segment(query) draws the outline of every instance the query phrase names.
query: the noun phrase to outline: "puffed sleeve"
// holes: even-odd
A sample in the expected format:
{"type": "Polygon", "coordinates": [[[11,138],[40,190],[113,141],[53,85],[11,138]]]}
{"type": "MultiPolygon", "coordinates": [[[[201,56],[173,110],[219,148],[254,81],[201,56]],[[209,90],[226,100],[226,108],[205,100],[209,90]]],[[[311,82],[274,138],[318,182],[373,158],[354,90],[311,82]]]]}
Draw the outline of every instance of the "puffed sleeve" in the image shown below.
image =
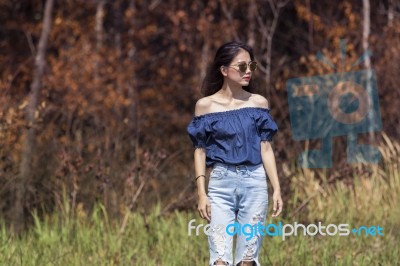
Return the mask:
{"type": "Polygon", "coordinates": [[[259,111],[257,115],[256,116],[256,123],[257,131],[262,141],[267,141],[271,142],[274,135],[277,133],[278,129],[277,125],[273,119],[269,112],[269,109],[259,109],[259,111]]]}
{"type": "Polygon", "coordinates": [[[193,144],[193,147],[198,148],[205,148],[206,146],[206,130],[207,122],[204,116],[198,116],[194,117],[187,127],[187,132],[193,144]]]}

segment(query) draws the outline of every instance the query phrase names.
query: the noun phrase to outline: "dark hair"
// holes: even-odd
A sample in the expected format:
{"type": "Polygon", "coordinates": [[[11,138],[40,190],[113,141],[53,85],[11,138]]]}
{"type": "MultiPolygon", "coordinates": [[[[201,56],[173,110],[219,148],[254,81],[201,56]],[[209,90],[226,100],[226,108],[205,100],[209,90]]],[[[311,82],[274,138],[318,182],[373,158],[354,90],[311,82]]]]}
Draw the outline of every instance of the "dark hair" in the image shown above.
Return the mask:
{"type": "MultiPolygon", "coordinates": [[[[234,58],[240,51],[242,49],[248,52],[252,61],[254,57],[253,51],[251,47],[244,43],[238,42],[230,42],[223,44],[217,51],[213,63],[208,67],[207,72],[202,84],[201,90],[204,96],[209,96],[220,90],[224,82],[224,78],[220,71],[220,66],[227,66],[231,63],[234,58]]],[[[254,90],[254,85],[251,78],[248,86],[243,86],[243,89],[250,92],[254,90]]]]}

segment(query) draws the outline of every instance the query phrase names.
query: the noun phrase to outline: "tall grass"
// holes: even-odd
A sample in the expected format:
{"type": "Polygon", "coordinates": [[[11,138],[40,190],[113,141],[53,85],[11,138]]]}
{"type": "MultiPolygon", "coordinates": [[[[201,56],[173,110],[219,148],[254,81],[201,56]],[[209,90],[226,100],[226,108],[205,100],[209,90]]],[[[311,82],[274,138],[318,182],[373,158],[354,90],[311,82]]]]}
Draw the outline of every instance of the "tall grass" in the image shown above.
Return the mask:
{"type": "MultiPolygon", "coordinates": [[[[281,218],[267,218],[267,223],[289,223],[300,222],[304,224],[320,222],[324,225],[346,223],[353,227],[378,225],[383,227],[384,236],[359,236],[351,234],[347,236],[289,236],[283,241],[281,237],[265,237],[260,257],[261,265],[399,265],[400,259],[400,176],[399,171],[400,159],[400,146],[386,138],[386,144],[380,148],[383,160],[379,167],[369,165],[370,174],[355,176],[351,185],[341,181],[330,183],[322,172],[293,169],[291,202],[286,203],[285,212],[281,218]]],[[[160,215],[160,204],[155,205],[148,213],[126,212],[125,217],[122,221],[108,216],[103,206],[99,205],[89,214],[78,204],[75,210],[71,210],[67,202],[58,213],[40,218],[34,213],[34,226],[22,235],[17,237],[10,234],[3,223],[0,227],[0,265],[153,265],[179,266],[184,265],[207,265],[208,257],[207,237],[203,234],[188,236],[187,229],[189,220],[196,219],[196,224],[204,223],[195,212],[174,212],[167,215],[160,215]]]]}

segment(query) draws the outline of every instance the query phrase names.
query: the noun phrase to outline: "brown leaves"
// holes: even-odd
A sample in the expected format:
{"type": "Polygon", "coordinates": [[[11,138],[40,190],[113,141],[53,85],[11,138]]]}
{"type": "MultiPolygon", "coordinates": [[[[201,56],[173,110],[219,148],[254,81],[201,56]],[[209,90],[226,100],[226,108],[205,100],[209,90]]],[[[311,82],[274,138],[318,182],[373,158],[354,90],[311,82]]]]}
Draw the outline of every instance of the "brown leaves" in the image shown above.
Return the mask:
{"type": "MultiPolygon", "coordinates": [[[[56,194],[61,192],[61,184],[54,181],[55,175],[69,184],[73,170],[79,184],[78,198],[89,205],[99,198],[98,186],[117,192],[117,201],[125,181],[133,186],[121,198],[124,203],[135,196],[142,181],[149,198],[172,197],[182,183],[182,176],[188,176],[192,159],[189,141],[185,129],[193,113],[194,104],[199,94],[200,75],[220,44],[235,38],[246,42],[249,35],[248,3],[239,1],[229,5],[228,1],[161,1],[152,7],[148,1],[138,0],[133,5],[128,1],[119,1],[120,5],[107,3],[103,17],[101,42],[99,46],[95,28],[96,1],[72,1],[56,7],[47,53],[45,74],[37,117],[42,122],[36,125],[38,131],[35,175],[45,177],[56,194]],[[45,158],[54,158],[61,149],[70,157],[58,158],[57,165],[49,165],[45,158]],[[131,172],[141,166],[143,176],[138,179],[126,181],[131,172]],[[145,178],[153,178],[149,183],[144,182],[145,178]],[[175,152],[180,155],[171,158],[175,152]],[[163,172],[156,171],[162,166],[163,172]]],[[[275,149],[283,161],[294,160],[297,153],[295,145],[290,145],[291,136],[285,91],[285,83],[288,78],[332,73],[334,71],[317,59],[316,52],[320,51],[337,66],[341,63],[338,41],[344,37],[348,38],[345,70],[349,72],[351,64],[361,55],[359,42],[361,13],[357,9],[358,1],[344,1],[341,5],[320,1],[313,2],[309,8],[301,1],[294,1],[281,11],[272,46],[271,81],[273,93],[270,100],[275,109],[276,118],[283,126],[275,149]]],[[[34,10],[25,9],[4,13],[0,43],[0,155],[12,157],[13,169],[3,174],[4,181],[15,174],[20,156],[24,128],[31,126],[25,123],[24,112],[30,87],[34,54],[29,45],[29,35],[36,46],[42,24],[34,18],[34,10]]],[[[380,13],[373,9],[375,18],[371,38],[374,59],[373,64],[378,73],[385,125],[393,135],[397,132],[396,112],[398,104],[395,88],[400,81],[396,71],[400,52],[398,19],[394,19],[393,27],[382,30],[380,13]]],[[[253,37],[256,60],[265,67],[264,55],[267,51],[259,23],[256,19],[253,37]]],[[[256,0],[257,14],[264,24],[272,14],[267,1],[256,0]]],[[[259,70],[255,75],[260,93],[264,94],[264,74],[259,70]]],[[[142,204],[147,200],[138,196],[137,200],[142,204]]],[[[71,192],[77,186],[70,185],[71,192]]]]}

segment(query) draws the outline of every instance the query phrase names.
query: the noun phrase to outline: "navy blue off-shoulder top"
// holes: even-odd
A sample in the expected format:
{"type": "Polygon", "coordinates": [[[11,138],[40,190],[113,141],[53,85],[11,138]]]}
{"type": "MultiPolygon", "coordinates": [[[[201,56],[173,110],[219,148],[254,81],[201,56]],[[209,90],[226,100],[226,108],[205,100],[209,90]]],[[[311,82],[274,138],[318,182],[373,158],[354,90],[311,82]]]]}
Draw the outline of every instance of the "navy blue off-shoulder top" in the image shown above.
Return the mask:
{"type": "Polygon", "coordinates": [[[266,108],[256,107],[245,107],[239,109],[210,113],[194,117],[187,127],[187,131],[193,143],[193,147],[198,148],[205,148],[206,152],[206,166],[210,167],[216,162],[238,165],[242,164],[255,165],[262,163],[260,141],[271,141],[278,130],[278,127],[270,114],[270,110],[266,108]]]}

